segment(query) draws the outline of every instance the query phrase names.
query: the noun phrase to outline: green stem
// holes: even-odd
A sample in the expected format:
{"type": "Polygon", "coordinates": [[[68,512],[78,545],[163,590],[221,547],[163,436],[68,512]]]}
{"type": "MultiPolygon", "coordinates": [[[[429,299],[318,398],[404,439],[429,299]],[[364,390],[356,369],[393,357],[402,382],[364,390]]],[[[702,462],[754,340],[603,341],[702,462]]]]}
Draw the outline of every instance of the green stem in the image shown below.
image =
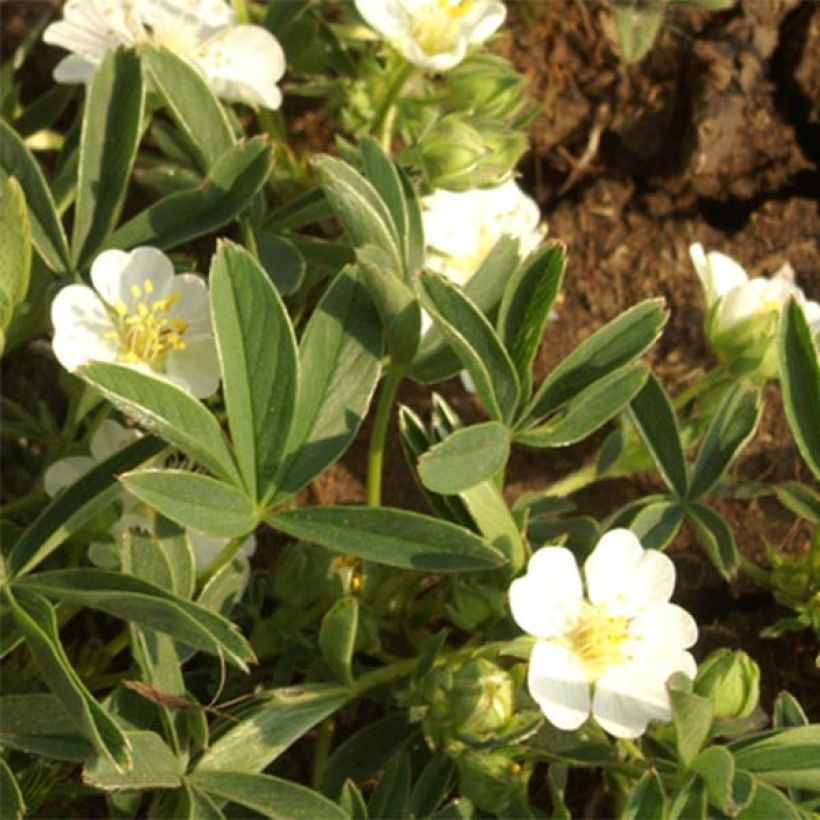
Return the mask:
{"type": "Polygon", "coordinates": [[[370,126],[370,134],[377,135],[384,151],[389,154],[396,113],[396,104],[404,87],[414,72],[414,66],[401,58],[389,76],[385,93],[377,109],[370,126]]]}
{"type": "Polygon", "coordinates": [[[233,539],[228,542],[208,569],[202,573],[199,579],[200,587],[204,587],[213,578],[226,566],[230,563],[241,548],[247,536],[247,534],[233,539]]]}
{"type": "Polygon", "coordinates": [[[370,440],[368,456],[367,497],[368,506],[376,507],[381,506],[384,452],[391,413],[399,385],[403,376],[403,370],[396,368],[390,368],[387,373],[379,399],[370,440]]]}
{"type": "Polygon", "coordinates": [[[592,463],[581,467],[553,484],[549,487],[549,495],[562,497],[567,496],[593,483],[599,478],[596,464],[592,463]]]}
{"type": "Polygon", "coordinates": [[[322,782],[330,752],[335,725],[335,719],[331,716],[323,721],[318,727],[316,745],[314,751],[314,755],[312,773],[312,788],[318,791],[322,782]]]}
{"type": "Polygon", "coordinates": [[[739,556],[739,570],[764,588],[771,588],[772,584],[771,579],[771,573],[765,570],[754,562],[742,555],[739,556]]]}
{"type": "Polygon", "coordinates": [[[245,25],[252,22],[247,0],[232,0],[232,4],[234,9],[237,24],[241,24],[245,25]]]}
{"type": "Polygon", "coordinates": [[[705,373],[698,377],[691,386],[673,398],[673,406],[677,411],[683,408],[689,403],[703,394],[734,379],[723,367],[719,366],[713,370],[705,373]]]}
{"type": "Polygon", "coordinates": [[[258,263],[260,260],[258,244],[255,236],[250,218],[246,214],[240,217],[240,228],[243,244],[258,263]]]}
{"type": "MultiPolygon", "coordinates": [[[[353,685],[351,695],[355,698],[360,697],[370,690],[411,674],[418,665],[418,658],[404,659],[380,668],[361,676],[353,685]]],[[[436,662],[443,662],[444,658],[437,658],[436,662]]]]}

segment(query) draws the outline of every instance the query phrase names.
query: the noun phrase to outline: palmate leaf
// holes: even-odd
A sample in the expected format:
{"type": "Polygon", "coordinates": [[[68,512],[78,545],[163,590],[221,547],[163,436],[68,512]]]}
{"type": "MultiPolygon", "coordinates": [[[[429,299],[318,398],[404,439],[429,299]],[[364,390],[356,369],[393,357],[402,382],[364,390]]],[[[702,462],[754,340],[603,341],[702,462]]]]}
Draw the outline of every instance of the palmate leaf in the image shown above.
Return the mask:
{"type": "Polygon", "coordinates": [[[26,639],[26,643],[40,671],[42,678],[53,692],[80,732],[100,755],[109,760],[114,767],[122,771],[131,765],[130,744],[124,733],[113,719],[93,697],[71,665],[61,644],[54,609],[47,600],[34,592],[23,588],[7,586],[4,591],[6,601],[26,639]]]}
{"type": "Polygon", "coordinates": [[[210,277],[210,300],[229,424],[235,452],[248,494],[255,500],[269,499],[275,490],[275,478],[280,471],[291,428],[298,385],[298,370],[296,340],[289,316],[272,282],[251,255],[237,245],[222,242],[212,262],[210,277]]]}
{"type": "Polygon", "coordinates": [[[177,640],[197,649],[216,655],[224,655],[227,660],[245,671],[249,662],[255,661],[252,649],[234,624],[221,616],[199,605],[183,599],[156,585],[132,576],[107,570],[79,568],[41,572],[16,581],[15,588],[103,611],[127,621],[132,621],[174,636],[177,640]]]}
{"type": "Polygon", "coordinates": [[[383,565],[425,572],[444,573],[495,569],[505,563],[505,557],[482,538],[459,526],[420,514],[392,508],[344,507],[329,506],[298,509],[286,512],[267,514],[267,523],[287,534],[337,552],[354,555],[383,565]]]}
{"type": "Polygon", "coordinates": [[[72,238],[72,254],[75,265],[81,268],[87,263],[117,222],[121,210],[140,137],[145,97],[140,61],[135,52],[119,48],[107,53],[94,73],[85,104],[80,141],[77,191],[72,238]]]}

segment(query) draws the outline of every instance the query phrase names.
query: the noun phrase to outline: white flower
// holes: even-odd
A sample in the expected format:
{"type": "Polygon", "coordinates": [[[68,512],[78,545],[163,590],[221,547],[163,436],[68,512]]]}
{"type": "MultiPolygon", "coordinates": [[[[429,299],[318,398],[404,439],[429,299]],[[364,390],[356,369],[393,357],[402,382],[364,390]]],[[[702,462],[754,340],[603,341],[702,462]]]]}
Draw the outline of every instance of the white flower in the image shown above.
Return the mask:
{"type": "Polygon", "coordinates": [[[584,565],[586,596],[578,567],[572,553],[564,547],[544,547],[533,554],[525,575],[512,582],[509,593],[512,615],[522,629],[537,638],[529,662],[528,689],[550,722],[562,730],[577,730],[591,714],[602,728],[618,738],[637,738],[651,720],[669,721],[671,714],[666,682],[675,671],[694,677],[697,665],[688,650],[697,639],[697,626],[688,612],[668,602],[676,580],[674,566],[669,558],[656,550],[644,550],[636,536],[628,530],[616,529],[604,535],[584,565]]]}
{"type": "Polygon", "coordinates": [[[275,109],[281,105],[281,93],[276,84],[285,72],[284,53],[275,37],[263,27],[251,25],[236,25],[233,9],[223,0],[67,0],[63,10],[63,19],[48,26],[43,36],[45,42],[62,47],[72,52],[56,66],[54,80],[63,83],[87,83],[106,51],[121,45],[133,47],[146,42],[167,48],[188,61],[199,70],[217,95],[275,109]]]}
{"type": "MultiPolygon", "coordinates": [[[[210,568],[231,539],[210,535],[192,530],[188,530],[188,535],[195,557],[198,572],[202,572],[210,568]]],[[[237,554],[249,558],[254,554],[256,547],[256,541],[254,535],[250,535],[244,541],[237,554]]]]}
{"type": "Polygon", "coordinates": [[[207,284],[194,273],[175,275],[171,261],[156,248],[142,247],[129,252],[110,250],[99,255],[91,267],[91,280],[95,289],[84,285],[69,285],[59,292],[52,305],[51,316],[55,331],[53,346],[56,357],[67,370],[74,371],[90,361],[124,362],[145,371],[160,374],[199,397],[210,396],[219,386],[219,368],[210,316],[207,284]]]}
{"type": "Polygon", "coordinates": [[[355,0],[357,9],[368,24],[392,44],[406,59],[420,68],[436,71],[446,71],[464,60],[468,46],[482,43],[498,29],[506,17],[506,7],[498,0],[355,0]]]}
{"type": "Polygon", "coordinates": [[[456,192],[440,189],[422,199],[422,217],[427,249],[426,266],[462,287],[475,272],[504,233],[519,240],[519,255],[524,257],[534,250],[543,240],[543,231],[538,228],[542,217],[538,206],[512,179],[497,187],[456,192]]]}

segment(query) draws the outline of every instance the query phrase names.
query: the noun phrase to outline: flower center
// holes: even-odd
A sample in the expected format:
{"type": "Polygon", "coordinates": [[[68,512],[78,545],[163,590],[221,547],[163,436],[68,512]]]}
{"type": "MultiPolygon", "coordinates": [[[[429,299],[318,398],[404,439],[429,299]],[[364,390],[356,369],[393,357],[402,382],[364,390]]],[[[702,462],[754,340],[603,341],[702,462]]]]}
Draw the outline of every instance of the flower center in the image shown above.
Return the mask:
{"type": "Polygon", "coordinates": [[[622,662],[627,659],[626,642],[630,638],[628,617],[609,614],[605,607],[585,603],[576,623],[567,636],[569,647],[583,663],[592,682],[598,679],[608,667],[622,662]]]}
{"type": "Polygon", "coordinates": [[[475,0],[430,0],[417,14],[410,26],[410,36],[426,54],[433,55],[451,51],[458,43],[460,32],[459,20],[468,13],[475,0]]]}
{"type": "Polygon", "coordinates": [[[156,370],[163,370],[169,350],[184,350],[186,346],[182,338],[188,327],[188,323],[181,319],[169,318],[168,313],[181,296],[179,290],[162,299],[150,299],[155,289],[151,278],[146,278],[141,286],[134,284],[130,291],[136,303],[131,313],[125,303],[119,300],[114,306],[116,330],[109,331],[105,336],[118,340],[121,348],[121,359],[129,363],[143,363],[156,370]]]}

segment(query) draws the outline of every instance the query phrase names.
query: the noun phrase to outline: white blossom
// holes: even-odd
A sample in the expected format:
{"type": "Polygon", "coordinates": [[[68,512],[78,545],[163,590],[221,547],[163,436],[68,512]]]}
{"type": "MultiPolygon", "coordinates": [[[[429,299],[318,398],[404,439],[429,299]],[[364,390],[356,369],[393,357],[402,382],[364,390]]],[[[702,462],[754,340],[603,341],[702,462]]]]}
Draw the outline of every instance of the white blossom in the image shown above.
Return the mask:
{"type": "Polygon", "coordinates": [[[118,46],[136,47],[143,43],[151,43],[171,50],[197,68],[218,96],[275,109],[281,105],[282,96],[277,84],[285,70],[285,59],[281,46],[272,34],[260,26],[236,24],[233,9],[223,0],[68,0],[63,9],[63,19],[49,25],[43,36],[44,41],[72,52],[56,66],[54,80],[63,83],[88,83],[96,66],[107,51],[118,46]]]}
{"type": "Polygon", "coordinates": [[[626,529],[615,529],[604,535],[584,565],[584,584],[573,554],[565,547],[549,546],[537,550],[530,559],[526,574],[512,582],[509,593],[512,615],[521,628],[537,639],[531,654],[528,675],[528,689],[550,722],[562,730],[577,730],[591,715],[604,730],[619,738],[636,738],[642,734],[651,720],[669,721],[672,715],[665,681],[676,671],[694,677],[697,665],[688,650],[697,638],[697,625],[685,610],[668,602],[676,582],[673,561],[658,551],[644,549],[635,535],[626,529]]]}
{"type": "Polygon", "coordinates": [[[73,372],[91,361],[120,362],[168,379],[191,392],[195,397],[206,397],[215,392],[219,384],[219,368],[210,316],[207,285],[201,277],[190,273],[175,275],[171,261],[158,249],[142,246],[130,252],[107,250],[96,258],[91,269],[92,288],[85,285],[69,285],[60,291],[52,304],[51,315],[55,331],[53,345],[55,356],[66,369],[73,372]]]}
{"type": "Polygon", "coordinates": [[[469,46],[483,43],[500,27],[506,16],[506,7],[498,0],[355,0],[358,11],[370,26],[380,34],[410,62],[423,69],[434,71],[445,71],[454,67],[464,59],[469,46]]]}
{"type": "Polygon", "coordinates": [[[427,248],[426,267],[462,286],[473,276],[499,239],[506,234],[519,241],[519,254],[522,258],[535,250],[543,239],[544,232],[539,227],[541,220],[540,210],[534,200],[524,193],[515,181],[511,179],[497,187],[456,192],[440,189],[422,199],[422,220],[427,248]]]}

